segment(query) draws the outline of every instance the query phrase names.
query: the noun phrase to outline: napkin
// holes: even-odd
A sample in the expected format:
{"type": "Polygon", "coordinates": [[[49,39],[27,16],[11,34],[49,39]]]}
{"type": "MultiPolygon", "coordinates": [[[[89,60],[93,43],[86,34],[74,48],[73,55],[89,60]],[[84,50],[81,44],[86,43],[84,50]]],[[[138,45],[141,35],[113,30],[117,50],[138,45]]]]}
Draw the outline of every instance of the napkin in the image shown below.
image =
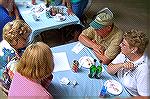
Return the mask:
{"type": "Polygon", "coordinates": [[[73,47],[72,51],[76,53],[77,55],[85,46],[79,42],[80,43],[78,43],[73,47]]]}
{"type": "Polygon", "coordinates": [[[74,80],[72,82],[74,88],[77,84],[78,84],[76,80],[74,80]]]}
{"type": "Polygon", "coordinates": [[[67,85],[68,85],[70,81],[69,80],[68,78],[64,77],[60,80],[60,84],[67,85]]]}

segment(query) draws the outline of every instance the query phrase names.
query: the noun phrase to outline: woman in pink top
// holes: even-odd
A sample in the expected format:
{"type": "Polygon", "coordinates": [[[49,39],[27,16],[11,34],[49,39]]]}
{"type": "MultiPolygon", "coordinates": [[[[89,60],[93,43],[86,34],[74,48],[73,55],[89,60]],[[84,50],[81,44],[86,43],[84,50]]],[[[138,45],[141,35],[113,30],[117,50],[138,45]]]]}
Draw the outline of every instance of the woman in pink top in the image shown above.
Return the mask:
{"type": "Polygon", "coordinates": [[[53,58],[52,53],[48,45],[45,44],[41,42],[37,42],[37,43],[29,45],[26,49],[22,56],[22,57],[16,67],[16,72],[14,75],[14,77],[11,84],[8,95],[9,99],[20,98],[18,99],[28,98],[30,97],[28,96],[33,96],[29,98],[35,97],[37,99],[53,99],[53,98],[49,92],[44,88],[48,87],[45,85],[49,84],[53,77],[52,74],[52,72],[54,68],[53,58]],[[43,85],[45,86],[42,86],[43,85]]]}

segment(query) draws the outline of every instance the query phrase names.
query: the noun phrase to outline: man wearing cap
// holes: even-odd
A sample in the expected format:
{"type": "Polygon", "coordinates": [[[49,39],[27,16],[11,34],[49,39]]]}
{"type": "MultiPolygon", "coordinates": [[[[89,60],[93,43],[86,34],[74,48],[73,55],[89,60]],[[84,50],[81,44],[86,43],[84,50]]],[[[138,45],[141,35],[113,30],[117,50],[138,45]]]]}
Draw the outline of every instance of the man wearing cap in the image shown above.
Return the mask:
{"type": "Polygon", "coordinates": [[[78,39],[78,40],[86,46],[92,49],[99,60],[101,60],[103,64],[108,64],[119,54],[120,50],[119,44],[121,43],[123,36],[123,31],[114,25],[113,20],[113,13],[107,8],[105,8],[101,10],[96,17],[90,24],[90,27],[84,30],[83,30],[78,39]]]}

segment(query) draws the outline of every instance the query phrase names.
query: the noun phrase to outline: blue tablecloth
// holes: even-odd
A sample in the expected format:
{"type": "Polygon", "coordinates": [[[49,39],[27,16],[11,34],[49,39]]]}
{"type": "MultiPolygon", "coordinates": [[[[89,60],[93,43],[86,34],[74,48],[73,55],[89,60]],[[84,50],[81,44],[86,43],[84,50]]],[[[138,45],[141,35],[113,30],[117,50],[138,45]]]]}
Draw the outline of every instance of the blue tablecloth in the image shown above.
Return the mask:
{"type": "MultiPolygon", "coordinates": [[[[118,78],[114,76],[109,75],[106,71],[106,66],[107,65],[103,66],[105,70],[102,74],[101,78],[99,79],[92,78],[92,79],[88,77],[89,69],[88,69],[81,67],[81,71],[75,73],[71,70],[55,72],[53,73],[54,77],[51,84],[50,84],[49,88],[49,92],[54,96],[61,96],[61,98],[68,99],[76,98],[78,97],[80,99],[80,98],[84,98],[88,97],[88,99],[90,99],[90,95],[91,97],[91,99],[95,98],[99,98],[96,96],[99,96],[101,89],[105,81],[108,80],[113,79],[118,81],[119,82],[118,78]],[[63,77],[67,77],[70,81],[76,80],[78,84],[74,88],[72,84],[65,85],[61,85],[60,82],[60,81],[63,77]],[[69,97],[67,96],[71,96],[71,97],[69,97]],[[72,96],[76,96],[74,97],[72,97],[72,96]],[[97,97],[92,97],[95,96],[97,97]]],[[[73,60],[78,60],[83,56],[91,56],[93,58],[98,60],[94,54],[90,49],[86,47],[77,54],[76,55],[73,51],[72,53],[72,48],[79,42],[75,42],[73,43],[72,43],[64,45],[51,48],[53,53],[62,52],[66,52],[67,56],[70,66],[72,65],[73,60]]],[[[128,97],[129,95],[125,89],[124,87],[123,90],[119,97],[128,97]]],[[[114,95],[107,94],[108,97],[112,97],[114,95]]],[[[97,62],[97,66],[99,63],[100,62],[97,62]]],[[[57,98],[60,99],[60,97],[57,98]]],[[[62,65],[63,67],[63,64],[62,65]]]]}
{"type": "Polygon", "coordinates": [[[64,16],[66,17],[65,21],[57,22],[59,21],[54,20],[54,18],[47,18],[46,15],[46,10],[44,13],[40,14],[40,19],[39,21],[35,21],[32,15],[33,15],[33,13],[29,13],[30,10],[31,12],[32,7],[38,6],[39,5],[44,4],[44,2],[40,0],[35,0],[37,1],[37,5],[31,5],[31,7],[27,8],[26,5],[26,3],[29,3],[30,5],[31,1],[32,0],[25,0],[23,1],[19,0],[15,0],[15,2],[22,17],[27,24],[31,27],[32,31],[32,32],[29,38],[29,42],[32,42],[35,36],[40,34],[41,32],[52,29],[59,29],[65,26],[76,24],[80,24],[80,22],[79,18],[75,15],[68,15],[67,11],[66,13],[67,9],[65,6],[58,6],[56,6],[61,8],[63,7],[64,9],[64,16]]]}

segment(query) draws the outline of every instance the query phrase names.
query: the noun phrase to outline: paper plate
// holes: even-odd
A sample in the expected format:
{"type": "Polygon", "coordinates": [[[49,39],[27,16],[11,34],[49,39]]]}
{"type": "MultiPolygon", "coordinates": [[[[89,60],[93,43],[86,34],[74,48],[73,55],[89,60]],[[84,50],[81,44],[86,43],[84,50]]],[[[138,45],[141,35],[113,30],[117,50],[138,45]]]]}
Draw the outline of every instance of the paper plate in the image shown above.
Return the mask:
{"type": "Polygon", "coordinates": [[[80,58],[79,61],[79,65],[85,68],[90,68],[91,65],[94,64],[94,59],[92,57],[86,56],[84,56],[80,58]]]}
{"type": "Polygon", "coordinates": [[[59,17],[61,18],[56,18],[56,16],[54,16],[54,20],[60,22],[65,20],[67,18],[64,16],[59,17]]]}
{"type": "Polygon", "coordinates": [[[118,82],[115,80],[107,80],[104,85],[105,86],[107,87],[107,92],[109,92],[109,93],[114,95],[118,95],[122,92],[123,88],[122,90],[122,85],[118,82]]]}

